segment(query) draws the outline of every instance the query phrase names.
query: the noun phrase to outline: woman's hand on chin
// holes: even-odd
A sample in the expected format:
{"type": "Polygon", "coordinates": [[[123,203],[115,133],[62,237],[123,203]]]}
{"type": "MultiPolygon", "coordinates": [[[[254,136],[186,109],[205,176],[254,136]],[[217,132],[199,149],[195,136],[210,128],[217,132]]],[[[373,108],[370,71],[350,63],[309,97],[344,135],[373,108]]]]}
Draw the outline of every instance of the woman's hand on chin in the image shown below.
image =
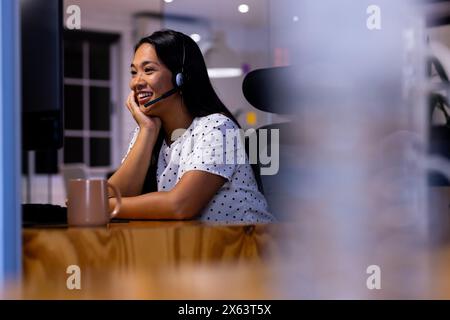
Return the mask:
{"type": "Polygon", "coordinates": [[[145,130],[149,131],[153,133],[157,136],[161,127],[161,120],[157,117],[151,117],[144,114],[140,109],[138,105],[135,100],[135,92],[131,91],[127,99],[126,105],[141,130],[145,130]]]}

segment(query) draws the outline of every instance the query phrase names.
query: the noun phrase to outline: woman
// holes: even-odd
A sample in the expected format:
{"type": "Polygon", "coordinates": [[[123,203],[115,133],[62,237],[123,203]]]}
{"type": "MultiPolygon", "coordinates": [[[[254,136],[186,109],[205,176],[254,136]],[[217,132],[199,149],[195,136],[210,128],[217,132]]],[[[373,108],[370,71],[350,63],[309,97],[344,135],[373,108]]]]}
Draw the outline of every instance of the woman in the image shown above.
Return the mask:
{"type": "MultiPolygon", "coordinates": [[[[140,40],[136,46],[131,68],[130,92],[126,105],[138,125],[125,157],[120,167],[108,181],[119,188],[123,197],[120,211],[117,217],[131,219],[199,219],[212,222],[241,223],[269,222],[274,220],[268,210],[266,200],[258,188],[254,173],[250,164],[236,161],[232,162],[226,161],[226,152],[236,154],[244,147],[239,139],[235,139],[225,147],[225,135],[239,129],[237,122],[215,93],[209,80],[205,63],[199,47],[191,38],[179,32],[168,30],[162,30],[140,40]]],[[[115,200],[111,197],[109,205],[114,206],[115,200]]]]}

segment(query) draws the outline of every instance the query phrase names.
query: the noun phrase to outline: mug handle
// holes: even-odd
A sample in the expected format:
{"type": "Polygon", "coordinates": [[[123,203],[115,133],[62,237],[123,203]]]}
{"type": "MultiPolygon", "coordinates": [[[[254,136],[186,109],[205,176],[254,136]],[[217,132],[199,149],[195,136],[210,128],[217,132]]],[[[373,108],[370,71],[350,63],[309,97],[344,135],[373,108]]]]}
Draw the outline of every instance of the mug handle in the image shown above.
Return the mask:
{"type": "Polygon", "coordinates": [[[115,186],[107,182],[107,186],[111,188],[113,190],[116,200],[116,204],[114,209],[110,214],[110,218],[114,218],[118,213],[120,209],[121,203],[121,195],[119,189],[115,186]]]}

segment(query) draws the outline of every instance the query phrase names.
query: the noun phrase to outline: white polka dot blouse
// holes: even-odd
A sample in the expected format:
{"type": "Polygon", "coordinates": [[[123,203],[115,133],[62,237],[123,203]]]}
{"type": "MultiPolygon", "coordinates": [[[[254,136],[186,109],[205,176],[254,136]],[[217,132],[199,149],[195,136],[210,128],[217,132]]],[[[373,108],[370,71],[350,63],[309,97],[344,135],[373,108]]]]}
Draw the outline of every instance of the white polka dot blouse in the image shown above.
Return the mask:
{"type": "MultiPolygon", "coordinates": [[[[245,151],[244,143],[239,134],[239,129],[233,121],[224,115],[217,113],[202,117],[195,117],[189,128],[176,130],[170,146],[164,141],[159,154],[157,168],[157,181],[158,191],[168,191],[172,189],[185,173],[191,170],[204,171],[224,177],[227,181],[218,191],[210,202],[197,218],[208,222],[225,223],[266,223],[275,221],[274,217],[269,213],[268,207],[265,197],[258,189],[254,174],[245,151]]],[[[139,130],[138,126],[135,130],[126,154],[127,156],[137,138],[139,130]]]]}

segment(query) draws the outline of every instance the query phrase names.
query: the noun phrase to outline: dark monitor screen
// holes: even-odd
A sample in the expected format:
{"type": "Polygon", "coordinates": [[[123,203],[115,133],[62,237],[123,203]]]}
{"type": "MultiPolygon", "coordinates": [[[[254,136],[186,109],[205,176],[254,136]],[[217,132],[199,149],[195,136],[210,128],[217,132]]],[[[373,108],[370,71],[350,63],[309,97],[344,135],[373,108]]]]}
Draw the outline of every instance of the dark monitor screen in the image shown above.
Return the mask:
{"type": "Polygon", "coordinates": [[[22,150],[38,150],[59,149],[63,144],[63,51],[62,45],[63,21],[62,0],[21,0],[21,23],[22,83],[22,150]]]}

